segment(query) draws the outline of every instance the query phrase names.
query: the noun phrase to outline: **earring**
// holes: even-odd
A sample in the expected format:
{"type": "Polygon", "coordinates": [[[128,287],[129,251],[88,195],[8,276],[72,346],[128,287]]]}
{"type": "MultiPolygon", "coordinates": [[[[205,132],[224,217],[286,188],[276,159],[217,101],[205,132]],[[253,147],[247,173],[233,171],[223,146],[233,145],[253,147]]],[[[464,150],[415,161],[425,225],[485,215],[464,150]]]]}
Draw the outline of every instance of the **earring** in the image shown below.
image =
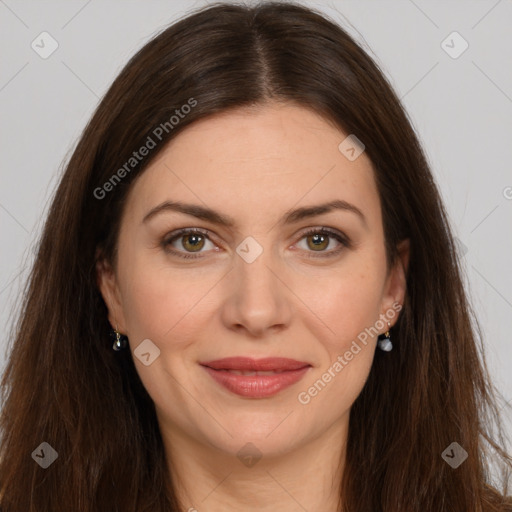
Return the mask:
{"type": "Polygon", "coordinates": [[[117,325],[115,330],[114,328],[112,332],[112,333],[115,337],[112,348],[116,351],[120,351],[126,348],[127,344],[127,340],[128,340],[126,336],[121,334],[117,329],[117,325]]]}
{"type": "Polygon", "coordinates": [[[392,350],[393,348],[393,344],[391,341],[391,337],[389,329],[390,329],[390,324],[388,321],[388,329],[385,334],[381,335],[379,335],[378,343],[378,347],[383,351],[388,352],[392,350]]]}

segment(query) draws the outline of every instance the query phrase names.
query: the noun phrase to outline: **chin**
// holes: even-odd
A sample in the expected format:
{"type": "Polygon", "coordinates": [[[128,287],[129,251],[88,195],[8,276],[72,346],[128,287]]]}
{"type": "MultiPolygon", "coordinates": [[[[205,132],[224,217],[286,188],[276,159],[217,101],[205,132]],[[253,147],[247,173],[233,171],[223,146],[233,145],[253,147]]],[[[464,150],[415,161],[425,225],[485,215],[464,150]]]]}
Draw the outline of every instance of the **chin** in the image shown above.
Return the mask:
{"type": "MultiPolygon", "coordinates": [[[[235,456],[246,445],[250,443],[267,456],[278,456],[291,450],[302,442],[306,441],[309,431],[308,427],[303,421],[297,422],[298,417],[293,419],[296,413],[290,408],[270,413],[264,413],[255,406],[255,411],[250,413],[241,413],[231,416],[223,416],[222,427],[215,428],[210,424],[203,433],[207,439],[208,445],[214,445],[220,450],[235,456]],[[218,435],[212,437],[213,432],[218,435]]],[[[246,449],[250,451],[250,446],[246,449]]]]}

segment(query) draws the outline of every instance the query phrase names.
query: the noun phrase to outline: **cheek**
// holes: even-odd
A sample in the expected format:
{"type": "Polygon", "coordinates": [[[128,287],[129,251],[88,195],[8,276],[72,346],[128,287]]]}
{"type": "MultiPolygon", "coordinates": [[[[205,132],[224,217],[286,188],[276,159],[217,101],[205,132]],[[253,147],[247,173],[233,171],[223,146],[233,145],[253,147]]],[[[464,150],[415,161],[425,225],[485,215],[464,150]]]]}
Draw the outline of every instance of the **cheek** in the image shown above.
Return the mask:
{"type": "Polygon", "coordinates": [[[314,378],[307,382],[297,397],[298,402],[303,406],[305,414],[318,419],[320,429],[336,421],[342,416],[348,413],[362,390],[370,372],[373,360],[374,349],[370,346],[360,344],[358,348],[343,352],[327,366],[323,367],[314,378]],[[346,358],[349,352],[351,359],[346,358]]]}
{"type": "Polygon", "coordinates": [[[327,281],[322,293],[315,294],[315,307],[314,311],[328,329],[317,327],[316,336],[322,343],[323,354],[319,366],[310,380],[305,382],[297,399],[311,415],[321,419],[320,425],[326,425],[335,421],[339,416],[348,412],[363,388],[372,366],[375,349],[375,331],[370,330],[379,318],[380,310],[381,289],[380,285],[382,277],[374,271],[355,272],[341,276],[336,280],[331,278],[327,281]]]}
{"type": "Polygon", "coordinates": [[[376,335],[382,329],[375,329],[380,317],[383,286],[386,272],[384,255],[376,251],[351,266],[351,271],[343,272],[335,282],[326,288],[327,292],[321,298],[323,306],[323,317],[334,332],[323,342],[327,357],[319,378],[311,391],[324,395],[316,401],[318,406],[335,411],[348,410],[362,390],[370,372],[375,351],[376,335]]]}
{"type": "Polygon", "coordinates": [[[212,292],[212,288],[224,273],[218,275],[212,272],[202,274],[197,270],[180,271],[148,257],[134,255],[125,259],[124,266],[125,271],[120,280],[124,285],[121,291],[123,299],[123,310],[130,339],[141,340],[148,338],[154,340],[156,344],[161,345],[167,340],[172,340],[173,344],[166,344],[166,349],[182,349],[190,337],[188,332],[199,327],[201,320],[211,316],[208,297],[212,292]]]}
{"type": "Polygon", "coordinates": [[[375,325],[381,312],[382,290],[385,268],[371,259],[366,265],[361,261],[352,265],[347,264],[339,271],[323,275],[317,275],[314,287],[304,288],[298,293],[307,298],[306,303],[326,327],[327,337],[321,336],[326,342],[331,356],[347,350],[350,343],[368,328],[375,325]]]}

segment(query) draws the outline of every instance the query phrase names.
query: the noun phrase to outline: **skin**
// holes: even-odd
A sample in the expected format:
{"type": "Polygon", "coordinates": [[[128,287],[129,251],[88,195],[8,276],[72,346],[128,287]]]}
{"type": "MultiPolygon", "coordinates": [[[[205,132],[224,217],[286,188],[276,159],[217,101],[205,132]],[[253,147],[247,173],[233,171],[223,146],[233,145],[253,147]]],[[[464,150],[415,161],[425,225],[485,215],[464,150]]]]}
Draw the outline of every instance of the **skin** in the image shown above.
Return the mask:
{"type": "MultiPolygon", "coordinates": [[[[113,267],[105,261],[98,265],[99,286],[109,309],[109,321],[128,337],[132,353],[144,339],[151,339],[161,353],[148,367],[134,356],[135,365],[143,383],[154,402],[170,468],[185,511],[337,511],[350,410],[369,374],[378,338],[374,335],[308,404],[298,402],[298,393],[307,391],[367,327],[371,326],[397,303],[403,305],[409,250],[408,240],[399,245],[400,257],[387,273],[381,209],[371,162],[365,153],[350,162],[337,147],[348,135],[309,109],[291,104],[272,103],[256,108],[224,112],[192,124],[171,141],[133,185],[128,196],[121,224],[118,259],[113,267]],[[231,356],[286,357],[312,364],[302,380],[270,398],[258,399],[237,396],[215,382],[198,362],[231,356]],[[208,207],[233,218],[237,225],[229,228],[182,213],[164,211],[143,222],[149,210],[169,199],[208,207]],[[286,225],[279,222],[286,210],[323,203],[342,198],[362,210],[365,222],[351,211],[336,210],[286,225]],[[350,238],[346,247],[330,235],[318,249],[305,229],[328,227],[350,238]],[[249,264],[235,250],[250,235],[264,251],[249,264]],[[163,247],[162,241],[179,228],[207,228],[212,235],[194,240],[182,235],[163,247]],[[252,468],[242,464],[236,453],[250,441],[263,456],[252,468]],[[181,254],[199,255],[198,259],[184,259],[169,252],[169,247],[181,254]]],[[[389,324],[397,323],[398,312],[389,324]]]]}

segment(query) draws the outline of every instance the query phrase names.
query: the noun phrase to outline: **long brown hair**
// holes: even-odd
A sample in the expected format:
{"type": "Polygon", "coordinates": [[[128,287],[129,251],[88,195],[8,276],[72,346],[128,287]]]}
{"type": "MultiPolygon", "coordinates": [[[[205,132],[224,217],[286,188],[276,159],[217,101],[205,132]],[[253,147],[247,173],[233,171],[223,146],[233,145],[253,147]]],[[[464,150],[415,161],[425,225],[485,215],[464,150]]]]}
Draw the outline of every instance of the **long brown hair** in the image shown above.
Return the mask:
{"type": "Polygon", "coordinates": [[[115,264],[117,236],[126,196],[132,183],[173,137],[193,122],[220,111],[273,101],[290,102],[315,110],[348,134],[357,134],[373,164],[382,207],[389,264],[395,260],[397,242],[409,237],[411,250],[404,307],[393,334],[395,348],[390,358],[377,351],[366,385],[351,408],[347,455],[341,494],[344,512],[483,512],[512,510],[506,503],[512,458],[505,451],[506,439],[499,421],[496,393],[486,370],[478,324],[468,302],[449,222],[420,143],[398,99],[376,64],[341,27],[316,11],[294,3],[270,2],[252,6],[219,3],[197,10],[161,32],[132,57],[111,86],[81,136],[60,181],[47,218],[17,324],[12,334],[12,348],[2,381],[0,504],[3,512],[81,511],[165,512],[180,510],[169,475],[153,403],[138,377],[130,351],[113,352],[105,304],[98,290],[95,266],[99,253],[115,264]],[[45,441],[59,453],[54,463],[45,470],[35,463],[31,454],[45,441]],[[454,470],[440,455],[454,441],[468,453],[467,459],[454,470]],[[146,144],[150,136],[156,146],[134,163],[132,153],[146,144]],[[491,479],[491,461],[504,470],[499,481],[491,479]]]}

